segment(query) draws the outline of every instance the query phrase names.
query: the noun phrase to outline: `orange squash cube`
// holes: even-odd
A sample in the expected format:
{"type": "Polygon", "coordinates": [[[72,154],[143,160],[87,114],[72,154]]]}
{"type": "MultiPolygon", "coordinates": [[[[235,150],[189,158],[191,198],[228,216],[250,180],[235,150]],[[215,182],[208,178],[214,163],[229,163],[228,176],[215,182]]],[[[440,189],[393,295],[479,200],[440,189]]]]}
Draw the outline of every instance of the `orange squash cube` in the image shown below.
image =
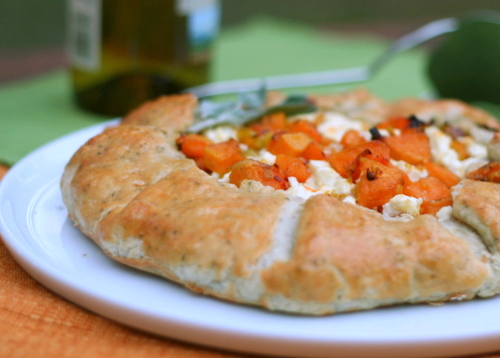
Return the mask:
{"type": "Polygon", "coordinates": [[[422,164],[431,159],[431,151],[428,137],[423,131],[419,130],[407,129],[399,136],[395,135],[383,138],[384,144],[385,142],[390,149],[390,154],[392,159],[405,161],[408,163],[414,165],[422,164]]]}
{"type": "Polygon", "coordinates": [[[449,188],[459,183],[461,178],[446,168],[430,161],[423,164],[428,173],[429,177],[434,177],[438,179],[442,182],[449,188]]]}
{"type": "Polygon", "coordinates": [[[377,140],[373,140],[365,143],[351,146],[331,155],[328,159],[330,164],[342,177],[346,178],[350,177],[355,169],[352,165],[356,165],[356,161],[358,156],[367,150],[368,150],[370,159],[386,164],[389,163],[390,157],[390,151],[387,145],[382,142],[377,140]]]}
{"type": "Polygon", "coordinates": [[[416,182],[412,183],[404,187],[403,193],[405,195],[423,199],[421,206],[421,214],[429,214],[434,215],[444,206],[452,205],[452,197],[450,189],[442,182],[438,179],[433,177],[425,177],[416,182]]]}
{"type": "Polygon", "coordinates": [[[306,120],[299,120],[289,124],[288,129],[289,133],[299,133],[299,132],[307,134],[310,138],[318,142],[322,142],[322,137],[321,135],[316,128],[316,126],[312,123],[306,120]]]}
{"type": "Polygon", "coordinates": [[[308,135],[302,132],[298,132],[296,133],[276,133],[271,140],[268,146],[268,151],[275,155],[282,154],[296,157],[300,156],[305,150],[312,140],[308,135]]]}
{"type": "Polygon", "coordinates": [[[261,122],[263,126],[267,127],[273,131],[274,132],[281,130],[284,130],[287,124],[286,115],[282,112],[277,112],[264,116],[261,122]]]}
{"type": "Polygon", "coordinates": [[[231,139],[225,142],[212,144],[205,147],[203,156],[204,160],[204,165],[211,171],[222,175],[230,171],[233,166],[244,158],[240,151],[238,141],[231,139]]]}
{"type": "Polygon", "coordinates": [[[496,183],[500,183],[500,162],[493,161],[467,174],[466,177],[473,180],[487,181],[496,183]]]}
{"type": "Polygon", "coordinates": [[[407,128],[410,126],[410,122],[409,118],[405,117],[394,117],[392,118],[386,119],[386,120],[378,124],[376,127],[380,129],[384,129],[389,130],[391,133],[393,129],[397,129],[402,130],[407,128]]]}
{"type": "Polygon", "coordinates": [[[182,135],[178,138],[176,142],[180,148],[181,152],[189,158],[198,158],[203,156],[205,147],[212,143],[209,139],[201,135],[190,133],[192,134],[182,135]]]}
{"type": "Polygon", "coordinates": [[[229,182],[239,187],[244,179],[258,181],[264,185],[272,187],[277,190],[281,189],[284,190],[288,188],[289,184],[281,170],[275,165],[272,166],[252,159],[246,159],[237,163],[233,168],[229,177],[229,182]]]}
{"type": "Polygon", "coordinates": [[[379,162],[365,158],[360,158],[360,169],[361,173],[358,181],[356,185],[357,203],[362,206],[372,209],[376,209],[385,204],[394,196],[403,192],[404,184],[404,172],[397,168],[387,166],[379,162]]]}
{"type": "Polygon", "coordinates": [[[348,129],[344,134],[340,142],[344,148],[351,147],[351,146],[361,144],[366,142],[366,139],[357,131],[352,129],[348,129]]]}
{"type": "Polygon", "coordinates": [[[295,177],[298,182],[302,183],[306,181],[311,175],[303,158],[289,156],[280,154],[276,158],[276,164],[283,173],[286,178],[291,177],[295,177]]]}
{"type": "Polygon", "coordinates": [[[310,160],[326,160],[326,157],[323,151],[323,145],[315,141],[311,141],[304,151],[303,151],[301,156],[305,159],[309,161],[310,160]]]}

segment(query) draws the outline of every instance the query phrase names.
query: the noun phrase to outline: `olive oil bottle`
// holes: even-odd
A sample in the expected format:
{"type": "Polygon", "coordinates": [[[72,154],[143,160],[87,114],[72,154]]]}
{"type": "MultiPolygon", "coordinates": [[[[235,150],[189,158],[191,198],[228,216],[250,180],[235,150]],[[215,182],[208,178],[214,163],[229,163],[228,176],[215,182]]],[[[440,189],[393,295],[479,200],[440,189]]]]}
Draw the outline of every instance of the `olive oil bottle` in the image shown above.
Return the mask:
{"type": "Polygon", "coordinates": [[[220,8],[218,0],[68,0],[67,44],[73,92],[77,104],[86,110],[108,116],[122,116],[145,101],[155,98],[163,94],[179,93],[183,89],[208,82],[210,73],[211,45],[218,31],[220,8]]]}

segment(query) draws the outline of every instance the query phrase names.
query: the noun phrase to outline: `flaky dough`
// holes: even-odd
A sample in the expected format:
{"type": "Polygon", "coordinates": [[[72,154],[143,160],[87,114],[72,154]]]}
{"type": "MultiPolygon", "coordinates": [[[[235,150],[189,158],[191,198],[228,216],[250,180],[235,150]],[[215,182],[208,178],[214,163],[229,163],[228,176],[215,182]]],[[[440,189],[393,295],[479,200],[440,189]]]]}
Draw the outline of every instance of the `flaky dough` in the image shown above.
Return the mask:
{"type": "MultiPolygon", "coordinates": [[[[433,216],[423,215],[409,222],[386,221],[379,213],[323,195],[317,195],[304,202],[290,198],[282,191],[245,189],[221,183],[204,172],[177,150],[175,139],[192,123],[198,102],[192,95],[177,95],[149,102],[126,117],[119,126],[110,128],[90,140],[76,152],[67,165],[61,181],[63,200],[75,225],[100,246],[110,257],[123,263],[176,281],[194,291],[241,303],[261,306],[274,310],[317,315],[374,308],[378,306],[490,296],[500,291],[498,264],[498,216],[491,218],[491,212],[499,213],[498,200],[478,203],[474,198],[479,194],[488,197],[490,189],[467,180],[456,189],[454,214],[470,226],[454,231],[453,218],[442,221],[433,216]]],[[[390,114],[412,112],[438,113],[456,108],[460,115],[459,121],[470,120],[495,129],[498,124],[487,115],[458,102],[434,103],[407,100],[390,106],[362,89],[348,94],[310,97],[319,107],[334,110],[370,123],[375,123],[390,114]]],[[[499,185],[491,183],[497,198],[499,185]]],[[[279,96],[275,94],[269,101],[276,101],[279,96]]]]}

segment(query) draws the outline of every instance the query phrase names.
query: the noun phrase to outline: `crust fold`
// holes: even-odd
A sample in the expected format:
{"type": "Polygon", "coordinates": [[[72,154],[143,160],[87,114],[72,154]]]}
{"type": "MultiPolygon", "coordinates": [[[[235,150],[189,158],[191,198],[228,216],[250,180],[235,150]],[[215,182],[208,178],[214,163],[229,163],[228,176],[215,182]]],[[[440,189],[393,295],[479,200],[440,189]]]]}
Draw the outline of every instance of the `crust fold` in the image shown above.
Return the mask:
{"type": "Polygon", "coordinates": [[[299,301],[320,303],[318,313],[363,309],[402,302],[417,302],[446,300],[452,294],[462,294],[472,298],[489,274],[487,265],[479,260],[464,241],[454,236],[441,226],[433,216],[423,215],[409,222],[387,222],[376,212],[342,202],[332,197],[317,195],[308,200],[299,224],[296,249],[290,262],[278,262],[263,274],[267,290],[275,295],[280,295],[288,301],[295,300],[298,307],[299,301]]]}

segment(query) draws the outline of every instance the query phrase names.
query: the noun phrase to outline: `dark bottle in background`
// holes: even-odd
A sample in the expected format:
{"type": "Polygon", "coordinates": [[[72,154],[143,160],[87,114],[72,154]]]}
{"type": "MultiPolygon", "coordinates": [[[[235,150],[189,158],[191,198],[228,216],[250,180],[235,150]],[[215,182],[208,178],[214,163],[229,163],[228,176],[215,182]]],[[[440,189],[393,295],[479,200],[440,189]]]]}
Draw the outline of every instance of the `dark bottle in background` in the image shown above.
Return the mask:
{"type": "Polygon", "coordinates": [[[73,92],[77,105],[92,112],[114,117],[121,116],[142,103],[163,94],[179,93],[183,89],[208,82],[210,74],[211,46],[218,31],[220,8],[218,0],[68,0],[68,51],[73,92]]]}

